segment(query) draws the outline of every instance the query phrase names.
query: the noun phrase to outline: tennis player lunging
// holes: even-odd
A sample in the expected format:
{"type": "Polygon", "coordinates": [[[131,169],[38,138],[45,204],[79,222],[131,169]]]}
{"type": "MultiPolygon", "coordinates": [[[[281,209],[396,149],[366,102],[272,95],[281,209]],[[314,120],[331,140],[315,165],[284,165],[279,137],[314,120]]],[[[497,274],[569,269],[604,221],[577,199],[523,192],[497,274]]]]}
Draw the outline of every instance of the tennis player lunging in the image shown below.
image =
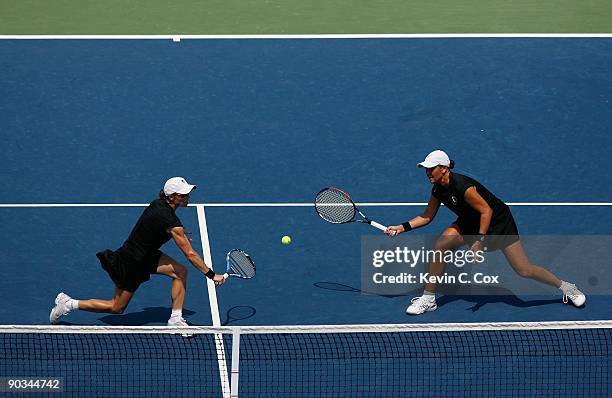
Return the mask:
{"type": "MultiPolygon", "coordinates": [[[[568,299],[576,306],[582,306],[586,300],[585,295],[572,284],[561,280],[544,268],[531,264],[524,251],[518,235],[518,229],[508,206],[486,189],[483,185],[471,178],[451,171],[455,164],[444,151],[437,150],[430,153],[417,167],[426,168],[426,175],[433,186],[431,196],[423,214],[399,225],[389,227],[385,234],[393,236],[427,225],[433,220],[442,203],[459,216],[443,233],[436,243],[436,249],[443,251],[456,249],[464,244],[468,244],[474,252],[483,250],[485,243],[488,251],[501,249],[508,262],[521,277],[529,278],[559,288],[563,293],[563,302],[567,303],[568,299]]],[[[413,315],[436,310],[437,306],[435,298],[436,283],[426,283],[423,296],[413,298],[406,312],[413,315]]],[[[439,258],[429,264],[429,276],[442,276],[445,265],[439,258]]]]}
{"type": "Polygon", "coordinates": [[[57,324],[61,316],[76,310],[122,314],[141,283],[148,281],[153,273],[169,276],[172,280],[171,294],[172,300],[172,312],[168,322],[168,326],[188,326],[182,315],[182,309],[185,297],[187,278],[187,268],[158,249],[172,238],[188,260],[199,270],[218,285],[223,284],[225,280],[223,276],[212,271],[192,247],[181,222],[175,213],[177,207],[187,207],[191,192],[197,186],[188,184],[183,177],[173,177],[168,180],[159,194],[159,198],[151,202],[141,215],[125,243],[117,251],[106,250],[96,254],[102,266],[109,275],[115,286],[114,297],[109,300],[90,299],[86,300],[75,300],[63,292],[59,293],[55,300],[55,305],[50,314],[50,323],[57,324]]]}

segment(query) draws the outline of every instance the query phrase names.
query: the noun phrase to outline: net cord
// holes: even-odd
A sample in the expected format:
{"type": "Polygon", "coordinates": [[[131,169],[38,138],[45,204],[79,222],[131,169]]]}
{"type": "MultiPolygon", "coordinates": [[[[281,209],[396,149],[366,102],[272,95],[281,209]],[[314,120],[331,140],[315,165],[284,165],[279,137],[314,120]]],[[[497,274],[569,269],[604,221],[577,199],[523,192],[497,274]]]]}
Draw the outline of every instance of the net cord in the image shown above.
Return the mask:
{"type": "Polygon", "coordinates": [[[86,334],[129,334],[133,333],[148,334],[178,334],[182,333],[203,334],[233,334],[236,329],[241,335],[248,334],[303,333],[361,333],[394,332],[416,332],[500,330],[582,329],[605,328],[612,328],[612,320],[591,320],[589,321],[561,321],[539,322],[502,322],[480,323],[441,323],[419,324],[366,324],[344,325],[297,325],[275,326],[193,326],[179,327],[157,326],[111,326],[39,325],[0,325],[0,333],[15,333],[86,334]]]}

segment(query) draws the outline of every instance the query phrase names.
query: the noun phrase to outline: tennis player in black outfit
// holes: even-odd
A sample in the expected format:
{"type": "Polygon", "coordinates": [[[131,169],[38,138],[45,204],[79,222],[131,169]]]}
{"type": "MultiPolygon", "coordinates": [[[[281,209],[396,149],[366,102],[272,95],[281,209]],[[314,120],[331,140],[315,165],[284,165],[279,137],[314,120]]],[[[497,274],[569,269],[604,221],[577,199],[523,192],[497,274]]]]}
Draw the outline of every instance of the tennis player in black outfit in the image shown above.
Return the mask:
{"type": "MultiPolygon", "coordinates": [[[[508,206],[495,196],[481,184],[470,177],[453,172],[454,163],[444,151],[437,150],[430,153],[418,166],[426,169],[426,175],[433,186],[431,196],[424,213],[400,225],[390,226],[385,233],[390,236],[396,236],[404,232],[425,226],[433,220],[442,202],[459,217],[445,230],[437,242],[436,248],[442,251],[456,249],[466,243],[474,251],[482,250],[485,242],[488,251],[501,250],[512,267],[522,277],[529,278],[559,288],[563,293],[563,302],[567,303],[568,299],[576,306],[582,306],[586,300],[585,295],[574,285],[561,280],[544,268],[530,263],[521,243],[515,222],[508,206]]],[[[413,298],[406,312],[413,315],[421,314],[427,311],[434,311],[437,307],[435,299],[436,283],[426,283],[423,296],[413,298]]],[[[446,265],[442,262],[433,261],[429,265],[429,276],[442,276],[446,265]]]]}
{"type": "Polygon", "coordinates": [[[172,278],[171,296],[172,300],[172,312],[168,322],[168,326],[187,326],[181,314],[185,296],[187,277],[187,270],[185,266],[159,250],[162,245],[172,238],[189,261],[204,274],[218,285],[223,284],[225,280],[223,275],[214,273],[192,247],[181,222],[175,212],[178,207],[187,207],[192,189],[197,188],[181,177],[173,177],[166,182],[157,199],[151,202],[141,215],[128,238],[117,251],[106,250],[96,254],[102,266],[109,275],[115,286],[115,292],[113,298],[109,300],[90,299],[86,300],[75,300],[63,292],[59,293],[55,300],[55,305],[50,314],[50,322],[55,325],[61,317],[76,309],[94,312],[104,312],[120,314],[124,311],[140,284],[149,280],[151,274],[162,274],[172,278]]]}

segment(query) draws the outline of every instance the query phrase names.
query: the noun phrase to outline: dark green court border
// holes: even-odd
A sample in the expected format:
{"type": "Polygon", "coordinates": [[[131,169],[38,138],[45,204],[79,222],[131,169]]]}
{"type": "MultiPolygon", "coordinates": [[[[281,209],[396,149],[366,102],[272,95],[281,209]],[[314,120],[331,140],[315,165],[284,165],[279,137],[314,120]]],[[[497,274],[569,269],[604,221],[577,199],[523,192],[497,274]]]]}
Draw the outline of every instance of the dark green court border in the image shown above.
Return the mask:
{"type": "Polygon", "coordinates": [[[612,0],[369,0],[284,0],[20,0],[1,0],[0,5],[0,35],[100,35],[237,34],[320,34],[401,33],[612,33],[612,0]]]}

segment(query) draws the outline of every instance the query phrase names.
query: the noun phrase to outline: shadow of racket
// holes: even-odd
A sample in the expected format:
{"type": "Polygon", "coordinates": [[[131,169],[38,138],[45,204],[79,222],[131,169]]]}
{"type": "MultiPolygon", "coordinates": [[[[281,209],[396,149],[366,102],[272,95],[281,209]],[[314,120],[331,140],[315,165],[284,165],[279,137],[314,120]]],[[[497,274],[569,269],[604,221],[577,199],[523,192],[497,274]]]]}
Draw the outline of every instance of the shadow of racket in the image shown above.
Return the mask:
{"type": "Polygon", "coordinates": [[[226,326],[233,322],[247,319],[253,317],[256,313],[256,308],[249,306],[234,306],[228,310],[226,314],[226,318],[224,322],[222,322],[222,326],[226,326]]]}
{"type": "Polygon", "coordinates": [[[331,282],[326,282],[323,281],[319,282],[313,283],[314,286],[321,289],[334,291],[359,293],[369,295],[391,298],[413,295],[423,290],[421,288],[416,288],[410,291],[404,293],[398,294],[380,294],[376,293],[366,292],[354,287],[347,285],[339,283],[331,282]]]}

